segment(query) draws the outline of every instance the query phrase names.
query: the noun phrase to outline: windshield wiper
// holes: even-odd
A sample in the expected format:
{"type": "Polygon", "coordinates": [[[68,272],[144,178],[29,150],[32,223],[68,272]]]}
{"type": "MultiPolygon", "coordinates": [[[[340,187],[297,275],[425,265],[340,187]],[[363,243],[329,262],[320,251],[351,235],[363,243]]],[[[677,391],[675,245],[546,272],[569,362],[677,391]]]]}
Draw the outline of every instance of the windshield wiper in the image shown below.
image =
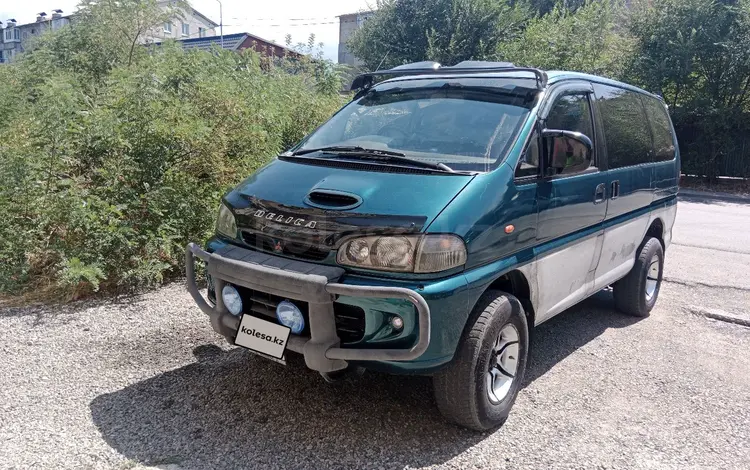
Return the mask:
{"type": "Polygon", "coordinates": [[[376,149],[369,149],[359,146],[328,146],[324,147],[298,150],[292,154],[296,156],[317,152],[330,152],[334,153],[353,152],[364,152],[378,154],[398,156],[406,156],[402,153],[376,149]]]}
{"type": "Polygon", "coordinates": [[[341,157],[366,160],[380,161],[384,163],[396,163],[416,167],[434,169],[447,172],[455,172],[450,167],[443,163],[435,163],[422,161],[409,158],[402,153],[392,151],[376,149],[371,149],[358,146],[330,146],[321,148],[305,149],[292,153],[295,156],[303,155],[316,152],[327,152],[336,154],[341,157]]]}

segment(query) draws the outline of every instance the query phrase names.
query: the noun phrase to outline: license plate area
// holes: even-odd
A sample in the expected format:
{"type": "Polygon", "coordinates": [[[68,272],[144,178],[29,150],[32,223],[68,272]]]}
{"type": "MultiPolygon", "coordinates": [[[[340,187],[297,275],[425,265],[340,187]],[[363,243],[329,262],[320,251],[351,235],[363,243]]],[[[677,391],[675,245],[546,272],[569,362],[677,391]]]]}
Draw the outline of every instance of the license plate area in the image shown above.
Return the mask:
{"type": "Polygon", "coordinates": [[[235,340],[235,344],[258,354],[280,361],[284,361],[284,356],[291,331],[289,327],[261,319],[247,314],[243,314],[240,323],[235,340]]]}

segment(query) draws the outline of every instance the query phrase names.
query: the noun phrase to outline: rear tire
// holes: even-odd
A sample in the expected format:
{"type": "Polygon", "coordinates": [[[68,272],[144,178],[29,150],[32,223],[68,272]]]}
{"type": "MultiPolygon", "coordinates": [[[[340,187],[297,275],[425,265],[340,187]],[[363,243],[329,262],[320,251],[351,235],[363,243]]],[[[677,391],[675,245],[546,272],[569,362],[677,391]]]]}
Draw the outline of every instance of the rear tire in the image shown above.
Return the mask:
{"type": "Polygon", "coordinates": [[[613,294],[616,307],[623,313],[639,317],[647,317],[654,306],[658,297],[663,274],[664,252],[660,241],[655,238],[647,238],[641,247],[633,267],[627,275],[613,285],[613,294]]]}
{"type": "Polygon", "coordinates": [[[527,361],[529,338],[527,322],[523,307],[516,297],[500,291],[488,291],[480,299],[470,319],[452,363],[433,377],[434,392],[438,407],[445,418],[454,423],[474,430],[483,431],[503,425],[508,416],[522,383],[527,361]]]}

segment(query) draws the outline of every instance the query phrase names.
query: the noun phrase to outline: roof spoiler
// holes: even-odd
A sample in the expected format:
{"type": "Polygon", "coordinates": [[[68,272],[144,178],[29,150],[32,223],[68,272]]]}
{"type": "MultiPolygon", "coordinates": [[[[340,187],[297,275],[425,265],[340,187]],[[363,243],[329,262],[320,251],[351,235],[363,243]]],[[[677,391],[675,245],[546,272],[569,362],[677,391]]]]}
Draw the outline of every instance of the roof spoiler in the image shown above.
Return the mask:
{"type": "Polygon", "coordinates": [[[424,61],[398,66],[390,69],[364,73],[355,77],[349,90],[362,90],[369,89],[374,83],[376,77],[385,76],[434,75],[463,74],[497,72],[530,72],[534,74],[536,81],[536,87],[541,90],[547,87],[548,78],[547,73],[537,68],[523,67],[516,67],[511,63],[505,62],[464,61],[452,66],[442,66],[438,62],[424,61]]]}

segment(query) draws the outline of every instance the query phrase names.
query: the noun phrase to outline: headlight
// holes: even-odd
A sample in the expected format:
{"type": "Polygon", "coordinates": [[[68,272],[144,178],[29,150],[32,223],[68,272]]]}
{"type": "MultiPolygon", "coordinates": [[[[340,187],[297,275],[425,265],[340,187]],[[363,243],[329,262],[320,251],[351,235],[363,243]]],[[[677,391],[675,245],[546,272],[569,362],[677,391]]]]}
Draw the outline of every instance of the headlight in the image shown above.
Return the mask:
{"type": "Polygon", "coordinates": [[[224,235],[233,239],[237,237],[237,228],[234,216],[230,209],[222,203],[219,209],[219,213],[216,224],[216,232],[220,234],[224,235]]]}
{"type": "Polygon", "coordinates": [[[466,249],[462,239],[454,235],[435,234],[431,235],[374,236],[351,239],[343,244],[338,251],[337,260],[338,264],[369,269],[402,272],[429,273],[443,271],[463,265],[466,261],[466,249]]]}

